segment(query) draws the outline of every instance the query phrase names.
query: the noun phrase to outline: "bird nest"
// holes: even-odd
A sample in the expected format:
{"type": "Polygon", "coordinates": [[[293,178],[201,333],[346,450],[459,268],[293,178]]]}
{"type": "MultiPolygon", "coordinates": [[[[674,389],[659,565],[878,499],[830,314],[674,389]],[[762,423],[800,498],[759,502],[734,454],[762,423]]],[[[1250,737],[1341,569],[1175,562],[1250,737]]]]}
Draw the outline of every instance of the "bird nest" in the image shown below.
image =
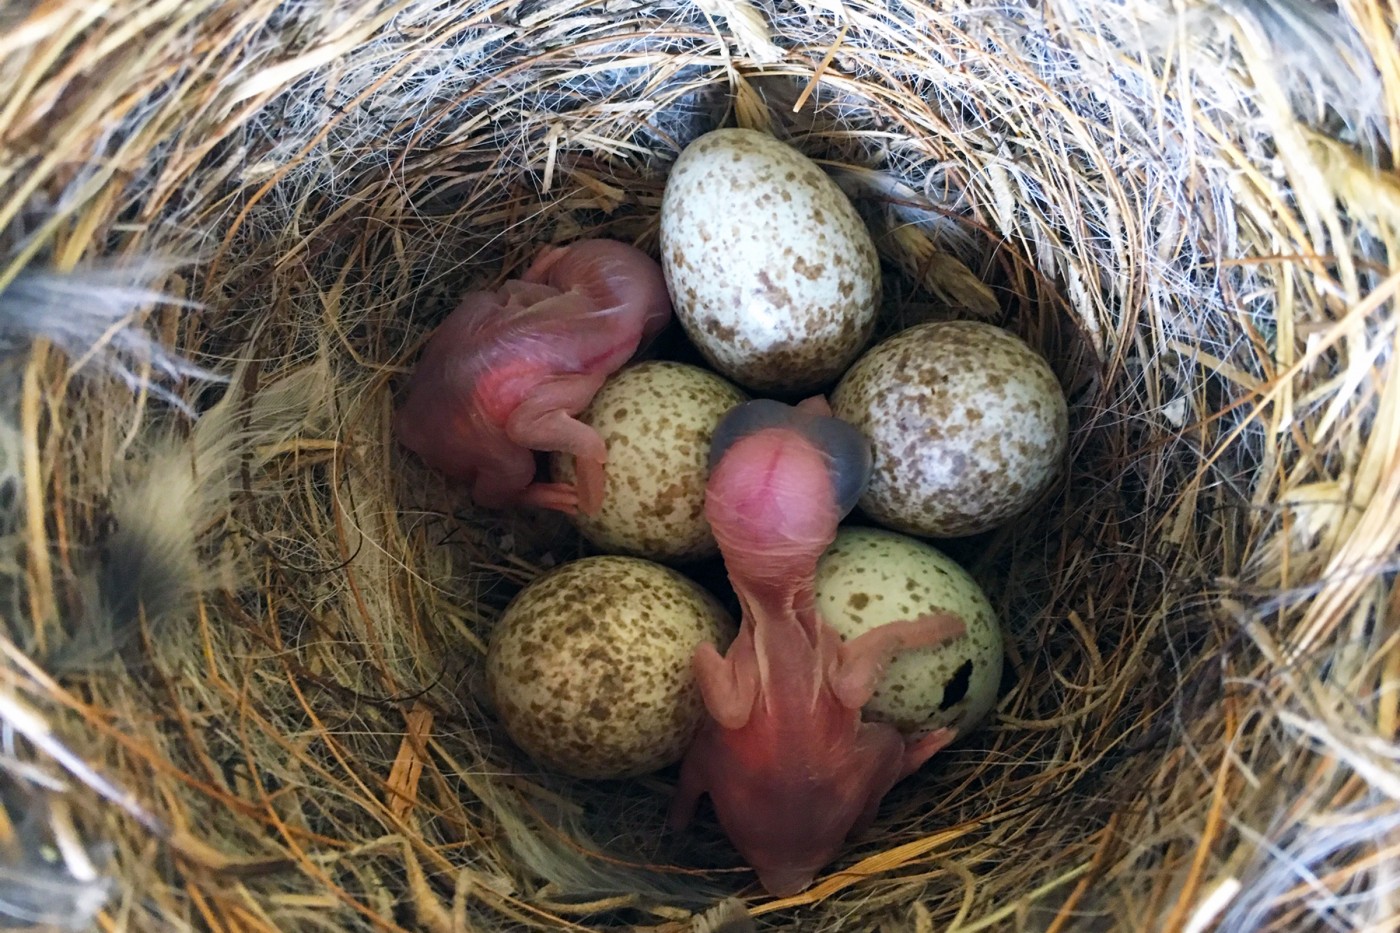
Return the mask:
{"type": "Polygon", "coordinates": [[[1400,533],[1400,380],[1396,356],[1400,187],[1393,162],[1400,108],[1395,8],[1378,0],[1338,3],[780,0],[534,0],[496,4],[423,0],[53,1],[0,10],[0,484],[0,912],[13,924],[144,930],[1136,930],[1389,929],[1395,922],[1400,813],[1400,646],[1394,560],[1400,533]],[[1023,521],[949,547],[991,595],[1007,632],[1006,682],[992,722],[895,788],[873,828],[798,897],[765,898],[709,817],[679,835],[662,827],[675,772],[619,783],[575,781],[535,766],[506,740],[482,696],[483,644],[507,600],[543,570],[587,552],[562,517],[477,511],[392,442],[388,419],[423,338],[463,291],[517,275],[542,244],[600,234],[654,249],[666,170],[689,139],[724,124],[766,129],[822,163],[866,216],[885,262],[885,329],[941,318],[982,318],[1021,334],[1053,362],[1071,401],[1070,471],[1052,496],[1023,521]]]}

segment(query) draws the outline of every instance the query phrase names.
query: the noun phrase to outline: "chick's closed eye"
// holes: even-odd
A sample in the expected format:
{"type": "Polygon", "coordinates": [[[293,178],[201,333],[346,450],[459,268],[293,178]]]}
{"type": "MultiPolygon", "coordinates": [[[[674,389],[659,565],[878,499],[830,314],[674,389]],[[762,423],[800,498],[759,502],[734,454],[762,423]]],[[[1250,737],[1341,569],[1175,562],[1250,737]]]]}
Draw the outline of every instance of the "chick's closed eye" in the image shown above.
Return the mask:
{"type": "Polygon", "coordinates": [[[872,457],[869,443],[860,431],[850,424],[830,415],[823,399],[816,397],[796,407],[769,399],[755,400],[733,408],[716,428],[710,454],[710,469],[714,469],[736,442],[766,429],[791,428],[808,440],[828,459],[835,501],[839,512],[844,515],[853,508],[869,479],[872,457]]]}

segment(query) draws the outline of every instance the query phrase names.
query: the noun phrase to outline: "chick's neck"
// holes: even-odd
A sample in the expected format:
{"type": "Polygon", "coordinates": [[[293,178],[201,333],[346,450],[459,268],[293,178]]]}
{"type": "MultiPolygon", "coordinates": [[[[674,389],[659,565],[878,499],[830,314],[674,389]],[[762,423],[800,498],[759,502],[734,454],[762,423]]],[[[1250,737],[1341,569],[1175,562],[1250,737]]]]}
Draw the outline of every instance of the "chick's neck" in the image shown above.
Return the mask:
{"type": "MultiPolygon", "coordinates": [[[[753,552],[741,559],[726,560],[729,577],[742,605],[744,625],[752,625],[760,653],[770,639],[791,647],[793,638],[801,636],[808,644],[815,645],[819,622],[815,607],[815,578],[817,563],[829,542],[823,542],[819,548],[776,547],[767,551],[753,552]]],[[[721,550],[725,551],[722,535],[717,534],[720,538],[721,550]]]]}

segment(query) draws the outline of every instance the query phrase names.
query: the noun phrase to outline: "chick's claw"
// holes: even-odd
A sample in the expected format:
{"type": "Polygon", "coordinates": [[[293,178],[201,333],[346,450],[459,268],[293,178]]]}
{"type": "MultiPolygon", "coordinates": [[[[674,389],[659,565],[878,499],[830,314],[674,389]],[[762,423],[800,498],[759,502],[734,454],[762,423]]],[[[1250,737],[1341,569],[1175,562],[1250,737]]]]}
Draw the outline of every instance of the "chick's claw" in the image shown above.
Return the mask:
{"type": "Polygon", "coordinates": [[[533,483],[518,493],[518,504],[557,511],[567,514],[576,514],[580,509],[580,500],[578,492],[574,487],[567,484],[551,483],[533,483]]]}
{"type": "Polygon", "coordinates": [[[603,504],[606,482],[605,459],[575,454],[575,472],[578,510],[587,516],[595,516],[600,510],[603,504]]]}

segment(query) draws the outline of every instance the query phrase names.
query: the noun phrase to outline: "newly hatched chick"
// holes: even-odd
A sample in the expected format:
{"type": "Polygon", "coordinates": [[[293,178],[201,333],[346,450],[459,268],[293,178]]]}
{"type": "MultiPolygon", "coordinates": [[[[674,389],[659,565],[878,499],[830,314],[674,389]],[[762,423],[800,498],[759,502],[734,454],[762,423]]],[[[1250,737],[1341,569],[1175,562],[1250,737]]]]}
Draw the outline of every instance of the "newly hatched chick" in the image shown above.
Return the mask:
{"type": "Polygon", "coordinates": [[[401,442],[435,469],[468,485],[474,502],[489,509],[528,505],[595,514],[602,502],[606,447],[600,435],[576,419],[605,381],[668,323],[673,311],[659,265],[642,251],[616,240],[592,239],[544,250],[520,279],[508,281],[497,290],[468,293],[432,336],[413,375],[405,403],[395,416],[394,429],[401,442]],[[577,485],[535,482],[535,451],[566,452],[577,458],[577,485]]]}
{"type": "Polygon", "coordinates": [[[713,443],[705,509],[742,608],[740,632],[725,656],[706,643],[695,651],[694,666],[709,718],[685,758],[670,823],[677,830],[688,822],[702,793],[709,793],[724,831],[770,893],[781,897],[799,892],[838,854],[844,839],[868,826],[886,792],[954,738],[949,728],[908,743],[892,725],[861,722],[861,712],[897,651],[942,643],[965,634],[962,620],[946,612],[882,625],[845,643],[815,610],[814,577],[818,560],[835,538],[839,523],[862,493],[872,468],[869,446],[855,428],[833,417],[820,396],[793,407],[764,399],[735,408],[719,425],[713,443]]]}

